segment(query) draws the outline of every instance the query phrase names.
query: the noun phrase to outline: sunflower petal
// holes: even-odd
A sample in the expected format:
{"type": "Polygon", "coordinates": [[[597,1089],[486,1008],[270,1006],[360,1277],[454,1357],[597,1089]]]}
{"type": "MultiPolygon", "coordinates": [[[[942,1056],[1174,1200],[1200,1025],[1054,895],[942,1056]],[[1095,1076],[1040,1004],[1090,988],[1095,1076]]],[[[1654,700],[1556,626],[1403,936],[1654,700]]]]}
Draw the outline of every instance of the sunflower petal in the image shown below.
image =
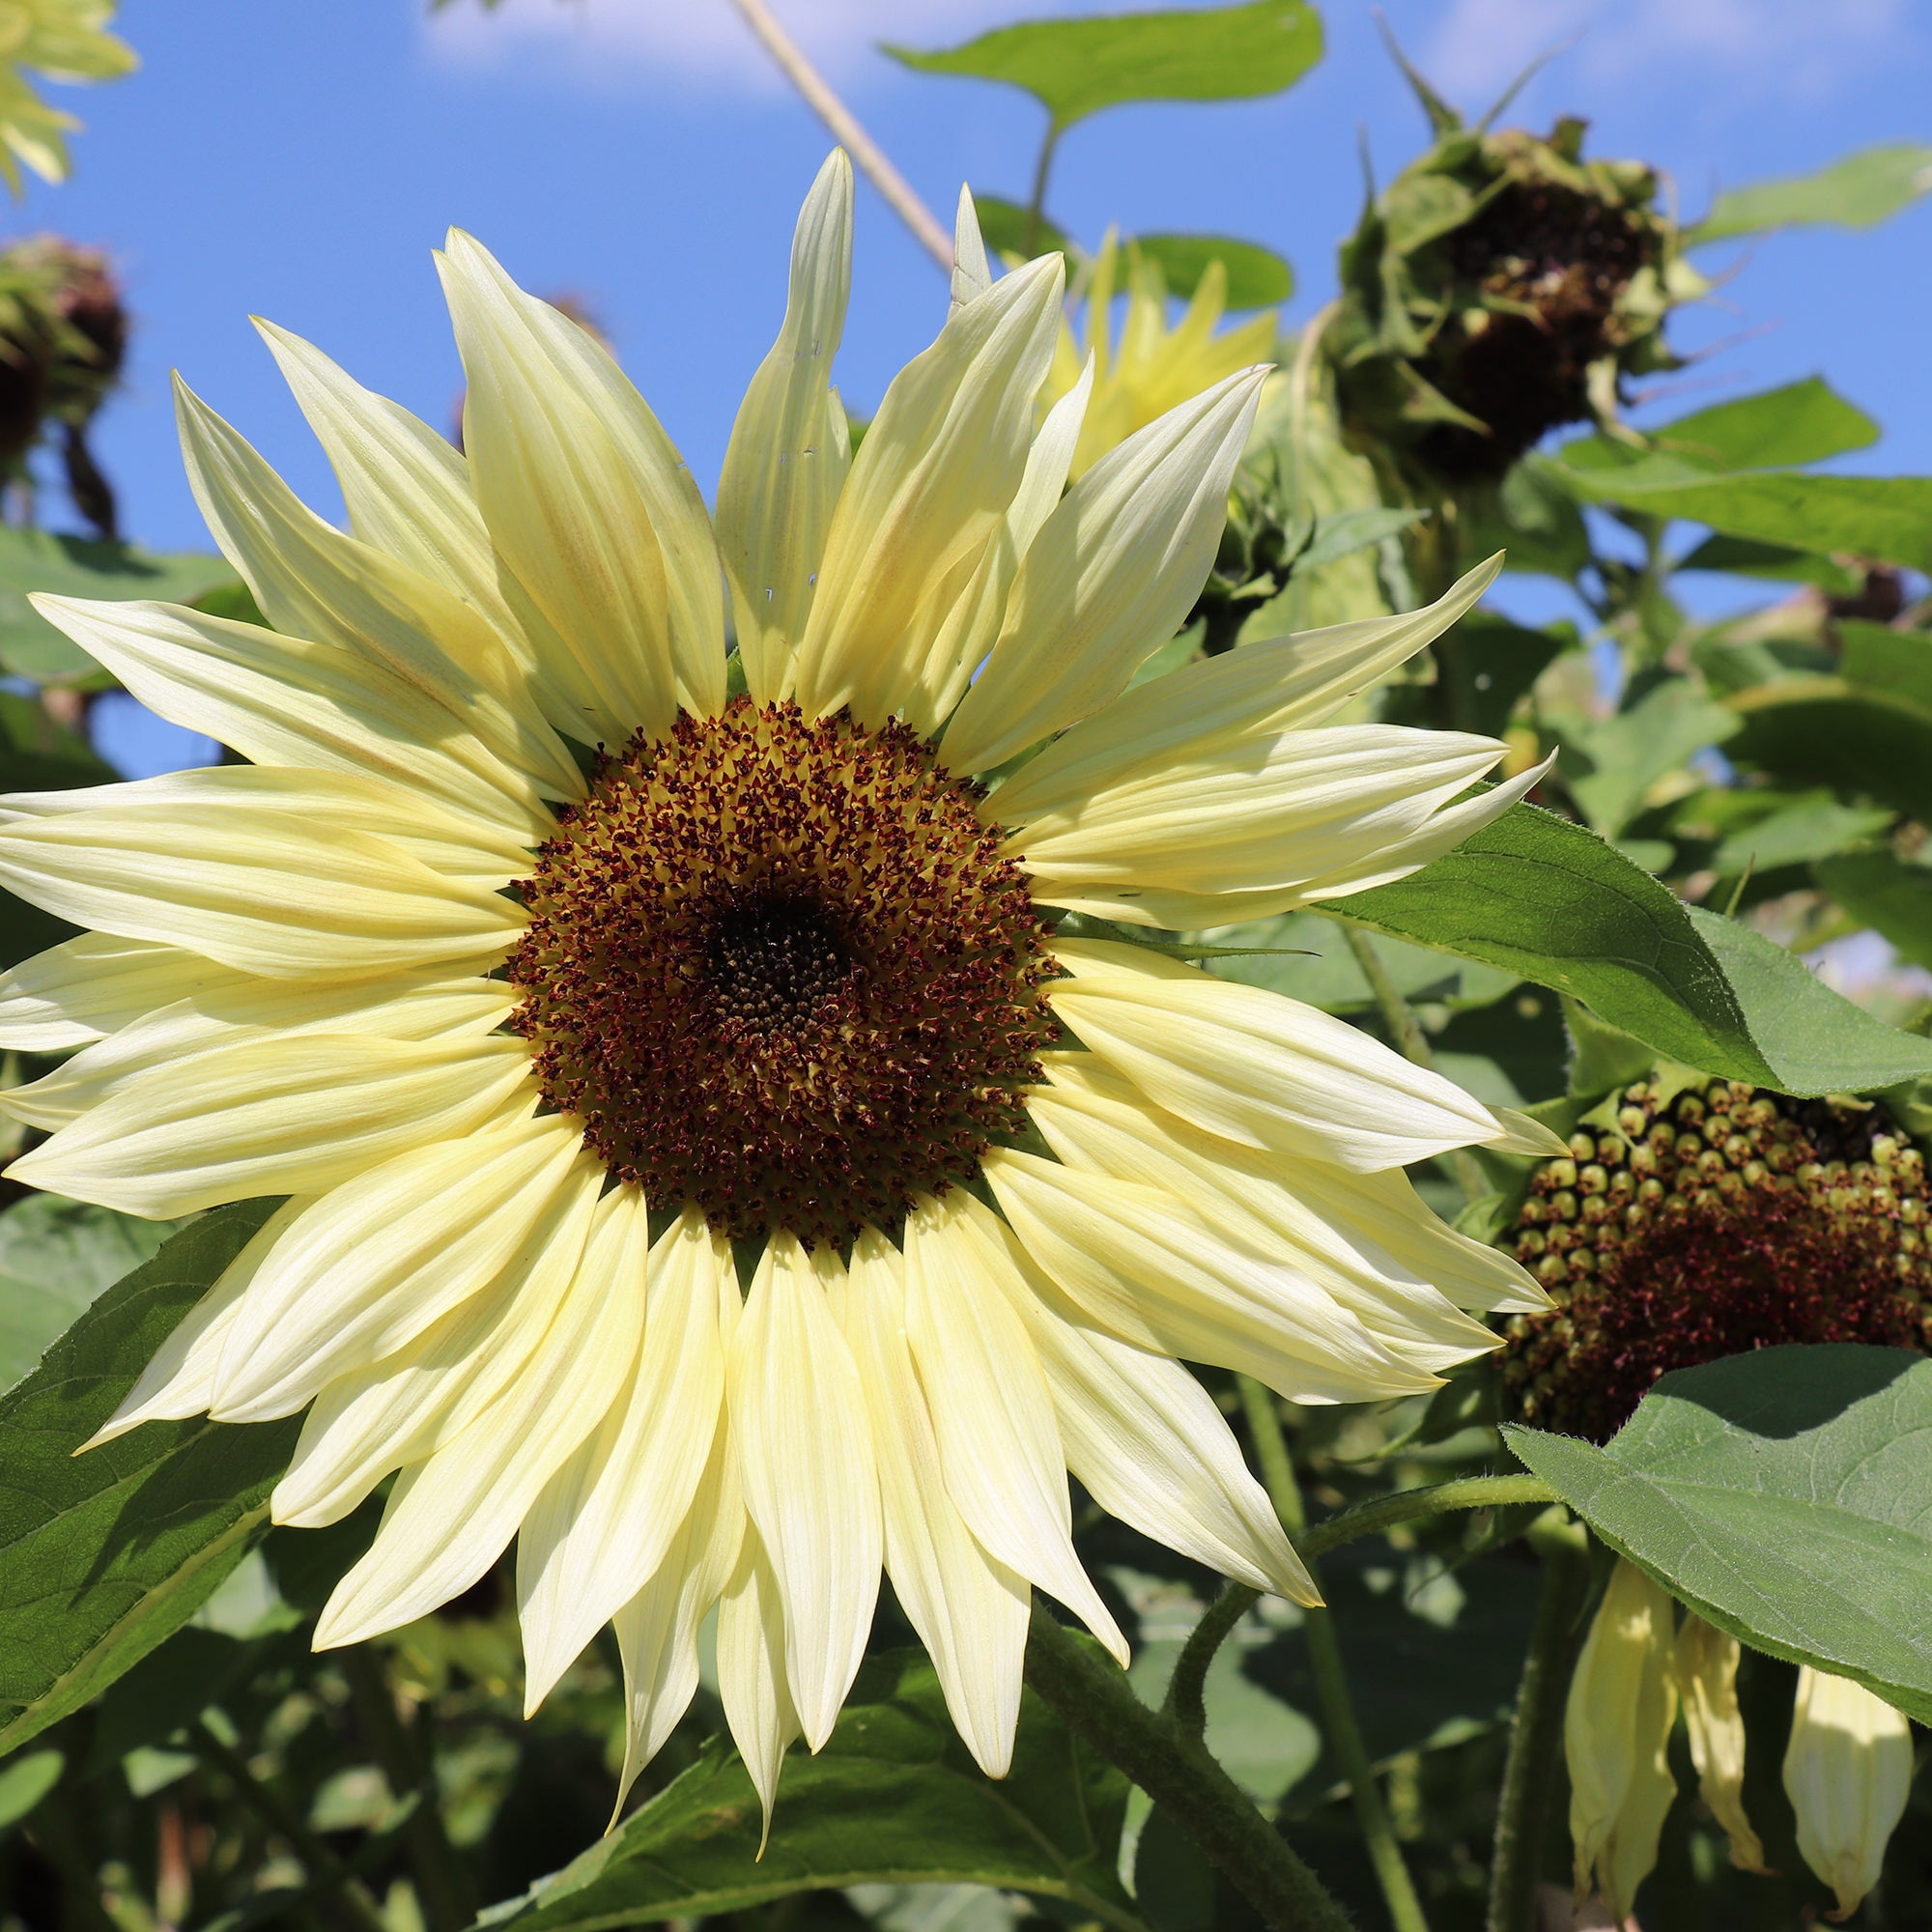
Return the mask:
{"type": "Polygon", "coordinates": [[[1044,522],[1015,580],[1004,628],[990,657],[952,717],[940,752],[947,768],[962,773],[988,770],[1118,697],[1148,655],[1174,634],[1201,589],[1226,520],[1228,491],[1253,418],[1264,370],[1236,375],[1159,419],[1114,448],[1078,481],[1044,522]]]}
{"type": "Polygon", "coordinates": [[[405,1473],[393,1492],[377,1538],[362,1558],[341,1578],[318,1620],[314,1641],[317,1650],[354,1642],[415,1620],[469,1587],[500,1556],[542,1485],[612,1401],[642,1326],[642,1302],[629,1283],[648,1242],[642,1201],[633,1190],[617,1188],[599,1201],[579,1272],[561,1299],[548,1332],[503,1393],[459,1435],[405,1473]]]}
{"type": "Polygon", "coordinates": [[[1004,1252],[988,1243],[968,1214],[970,1197],[954,1189],[946,1199],[921,1201],[908,1217],[906,1233],[906,1334],[931,1416],[947,1490],[978,1540],[1000,1561],[1059,1599],[1081,1617],[1124,1666],[1128,1646],[1073,1550],[1065,1464],[1049,1388],[1024,1326],[1011,1304],[1011,1287],[996,1278],[1008,1268],[1004,1252]]]}
{"type": "Polygon", "coordinates": [[[252,446],[176,378],[177,415],[187,475],[209,528],[276,631],[375,659],[450,713],[468,718],[470,729],[515,768],[530,773],[553,797],[578,796],[582,784],[571,758],[527,695],[513,653],[486,617],[441,585],[333,527],[300,502],[252,446]]]}
{"type": "Polygon", "coordinates": [[[1032,1591],[1024,1578],[990,1553],[974,1535],[947,1489],[939,1441],[906,1338],[903,1264],[892,1246],[869,1230],[855,1245],[849,1278],[838,1300],[840,1321],[865,1386],[881,1485],[887,1571],[905,1612],[931,1656],[954,1724],[987,1776],[1003,1777],[1009,1768],[1018,1713],[1032,1591]]]}
{"type": "Polygon", "coordinates": [[[666,1562],[699,1488],[721,1423],[724,1389],[725,1296],[736,1302],[738,1288],[728,1244],[707,1231],[697,1215],[688,1210],[659,1240],[628,1291],[645,1297],[641,1349],[633,1349],[623,1391],[573,1457],[561,1464],[529,1513],[518,1551],[518,1593],[526,1662],[526,1703],[532,1710],[599,1629],[643,1589],[666,1562]]]}
{"type": "Polygon", "coordinates": [[[793,651],[803,637],[835,505],[851,465],[851,444],[830,385],[830,372],[840,339],[849,294],[852,228],[852,171],[843,150],[836,150],[823,166],[801,212],[793,243],[787,306],[776,344],[753,379],[735,422],[718,488],[718,541],[732,592],[739,650],[751,697],[761,704],[787,695],[793,651]]]}
{"type": "Polygon", "coordinates": [[[1020,484],[1032,437],[1034,400],[1047,370],[1065,271],[1058,254],[1009,274],[980,298],[952,313],[933,345],[896,376],[869,426],[833,517],[806,636],[799,649],[794,694],[807,714],[820,717],[848,704],[862,724],[880,726],[904,703],[953,607],[968,590],[984,551],[1020,484]]]}
{"type": "Polygon", "coordinates": [[[167,721],[215,738],[257,765],[305,767],[375,776],[427,794],[447,809],[507,831],[527,845],[540,843],[554,826],[536,780],[508,765],[476,737],[468,716],[449,707],[448,693],[423,689],[376,658],[156,603],[97,603],[37,595],[35,609],[104,666],[139,700],[167,721]]]}
{"type": "Polygon", "coordinates": [[[215,982],[241,984],[251,978],[171,945],[88,931],[0,972],[0,1051],[48,1054],[85,1046],[158,1009],[198,993],[215,982]]]}
{"type": "Polygon", "coordinates": [[[537,1238],[550,1204],[582,1159],[579,1135],[557,1117],[547,1115],[490,1133],[419,1148],[360,1174],[317,1201],[258,1271],[246,1298],[231,1321],[210,1406],[225,1420],[247,1423],[294,1413],[335,1378],[397,1352],[495,1279],[537,1238]]]}
{"type": "Polygon", "coordinates": [[[1011,1150],[993,1150],[982,1168],[1009,1224],[1036,1264],[1057,1284],[1087,1320],[1143,1350],[1251,1372],[1290,1400],[1312,1404],[1378,1400],[1433,1388],[1439,1378],[1411,1366],[1378,1342],[1350,1312],[1310,1290],[1299,1272],[1227,1236],[1202,1213],[1163,1190],[1086,1173],[1011,1150]]]}
{"type": "Polygon", "coordinates": [[[353,827],[363,802],[347,798],[343,775],[297,774],[246,767],[195,775],[245,782],[194,787],[174,781],[121,804],[91,806],[70,799],[66,809],[19,815],[0,826],[0,883],[57,916],[123,937],[185,948],[241,971],[286,979],[357,978],[441,961],[491,961],[507,951],[524,920],[518,908],[488,886],[440,875],[395,841],[353,827]]]}
{"type": "Polygon", "coordinates": [[[747,1506],[767,1556],[782,1607],[785,1674],[806,1738],[814,1750],[827,1739],[865,1650],[878,1589],[883,1548],[878,1483],[859,1371],[828,1307],[824,1277],[838,1272],[837,1258],[816,1250],[809,1256],[788,1234],[770,1242],[752,1287],[732,1350],[728,1383],[731,1424],[740,1453],[747,1506]]]}
{"type": "Polygon", "coordinates": [[[1240,1581],[1307,1605],[1321,1601],[1313,1579],[1290,1544],[1264,1491],[1249,1472],[1227,1422],[1199,1381],[1179,1361],[1127,1344],[1087,1322],[1037,1266],[1010,1230],[974,1203],[975,1218],[1002,1244],[1012,1266],[1006,1283],[1045,1371],[1071,1470],[1102,1508],[1144,1533],[1240,1581]]]}
{"type": "Polygon", "coordinates": [[[454,230],[439,262],[468,382],[464,431],[473,490],[495,548],[562,639],[601,701],[602,715],[584,724],[616,744],[637,728],[661,736],[680,705],[696,715],[714,715],[724,698],[723,590],[716,540],[697,486],[647,405],[596,338],[550,305],[523,292],[472,238],[454,230]]]}
{"type": "Polygon", "coordinates": [[[544,717],[562,729],[581,723],[595,700],[561,640],[497,558],[471,490],[467,460],[443,436],[395,404],[362,387],[314,346],[259,318],[254,319],[335,472],[355,536],[478,610],[499,634],[527,677],[544,717]]]}
{"type": "Polygon", "coordinates": [[[421,1043],[334,1033],[248,1038],[205,1049],[131,1083],[12,1164],[9,1177],[71,1197],[152,1218],[174,1218],[229,1201],[271,1194],[327,1192],[407,1149],[469,1133],[504,1110],[535,1103],[523,1042],[491,1038],[421,1043]]]}
{"type": "Polygon", "coordinates": [[[731,1735],[764,1808],[760,1858],[769,1833],[783,1754],[789,1743],[803,1733],[787,1676],[787,1661],[792,1649],[781,1605],[782,1593],[776,1571],[760,1546],[755,1529],[748,1527],[737,1569],[722,1602],[717,1635],[717,1656],[721,1697],[731,1735]]]}
{"type": "Polygon", "coordinates": [[[587,1161],[550,1198],[538,1236],[511,1257],[492,1287],[470,1296],[401,1351],[339,1378],[325,1387],[305,1420],[290,1465],[270,1497],[274,1521],[308,1528],[333,1523],[355,1508],[389,1472],[422,1461],[457,1439],[510,1388],[542,1343],[577,1274],[591,1229],[602,1175],[587,1161]]]}
{"type": "Polygon", "coordinates": [[[1161,1105],[1198,1126],[1242,1144],[1369,1172],[1406,1165],[1459,1147],[1502,1141],[1511,1131],[1463,1092],[1329,1014],[1268,991],[1224,980],[1142,948],[1101,941],[1062,941],[1054,956],[1076,977],[1051,982],[1047,993],[1054,1010],[1087,1044],[1161,1105]]]}

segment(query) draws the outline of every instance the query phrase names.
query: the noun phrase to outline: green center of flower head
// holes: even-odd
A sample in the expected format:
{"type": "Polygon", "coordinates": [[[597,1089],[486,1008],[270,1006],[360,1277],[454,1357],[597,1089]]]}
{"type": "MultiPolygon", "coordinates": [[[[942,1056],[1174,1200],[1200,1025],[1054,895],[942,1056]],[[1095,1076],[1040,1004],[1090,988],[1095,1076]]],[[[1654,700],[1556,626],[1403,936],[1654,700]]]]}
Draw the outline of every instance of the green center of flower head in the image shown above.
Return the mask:
{"type": "Polygon", "coordinates": [[[1041,1077],[1037,1057],[1055,1031],[1037,990],[1053,970],[1025,883],[978,808],[982,789],[938,770],[929,746],[900,724],[870,731],[843,717],[809,722],[789,703],[757,708],[742,697],[716,719],[680,718],[669,736],[603,758],[588,800],[565,814],[521,891],[531,922],[507,964],[525,999],[512,1024],[531,1041],[535,1075],[550,1103],[581,1120],[586,1142],[617,1178],[639,1185],[655,1209],[694,1206],[733,1239],[789,1231],[806,1240],[843,1243],[867,1224],[893,1227],[920,1195],[973,1177],[987,1146],[1025,1124],[1020,1090],[1041,1077]]]}
{"type": "Polygon", "coordinates": [[[1925,1160],[1878,1106],[1794,1099],[1715,1080],[1679,1090],[1645,1081],[1624,1090],[1590,1117],[1606,1124],[1573,1135],[1570,1153],[1538,1168],[1520,1212],[1514,1249],[1557,1301],[1556,1310],[1511,1321],[1502,1374],[1518,1414],[1536,1425],[1603,1441],[1617,1431],[1660,1374],[1773,1344],[1844,1342],[1932,1349],[1932,1256],[1925,1160]]]}

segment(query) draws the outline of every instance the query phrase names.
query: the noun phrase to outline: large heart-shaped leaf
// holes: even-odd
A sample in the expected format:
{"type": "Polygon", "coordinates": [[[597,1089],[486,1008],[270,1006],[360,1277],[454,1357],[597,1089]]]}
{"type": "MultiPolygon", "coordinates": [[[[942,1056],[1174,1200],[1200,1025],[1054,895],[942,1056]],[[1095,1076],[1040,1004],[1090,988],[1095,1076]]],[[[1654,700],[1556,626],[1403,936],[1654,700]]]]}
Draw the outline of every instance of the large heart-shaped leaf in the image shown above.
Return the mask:
{"type": "Polygon", "coordinates": [[[250,1203],[213,1211],[173,1237],[156,1255],[95,1302],[29,1378],[0,1400],[0,1752],[11,1750],[91,1699],[185,1622],[268,1527],[268,1495],[294,1448],[297,1421],[243,1428],[195,1420],[150,1424],[81,1457],[72,1453],[111,1414],[158,1345],[263,1223],[271,1204],[250,1203]]]}
{"type": "Polygon", "coordinates": [[[1036,96],[1062,129],[1105,107],[1131,101],[1225,99],[1267,95],[1289,87],[1319,60],[1322,44],[1320,18],[1306,0],[1254,0],[1246,5],[1034,20],[993,30],[954,48],[928,51],[888,43],[883,50],[920,71],[992,79],[1015,85],[1036,96]]]}
{"type": "Polygon", "coordinates": [[[1516,1453],[1602,1536],[1709,1621],[1761,1651],[1855,1678],[1921,1721],[1932,1722],[1932,1361],[1904,1350],[1840,1345],[1773,1348],[1664,1376],[1606,1447],[1515,1426],[1505,1431],[1516,1453]]]}
{"type": "Polygon", "coordinates": [[[1711,1073],[1797,1094],[1873,1092],[1932,1069],[1932,1043],[1885,1025],[1825,986],[1793,956],[1754,930],[1686,904],[1591,831],[1520,803],[1450,853],[1406,879],[1315,907],[1400,938],[1492,964],[1578,999],[1605,1020],[1672,1059],[1711,1073]]]}
{"type": "Polygon", "coordinates": [[[769,1843],[759,1856],[759,1801],[739,1757],[720,1739],[706,1745],[696,1763],[563,1870],[486,1915],[487,1924],[519,1932],[589,1932],[673,1918],[690,1919],[737,1911],[794,1892],[871,1883],[976,1883],[1067,1900],[1082,1917],[1133,1932],[1139,1925],[1116,1875],[1127,1779],[1072,1737],[1029,1690],[1024,1696],[1012,1770],[999,1782],[980,1775],[955,1734],[930,1663],[923,1652],[907,1650],[875,1656],[864,1665],[829,1742],[816,1756],[795,1750],[784,1762],[769,1843]]]}

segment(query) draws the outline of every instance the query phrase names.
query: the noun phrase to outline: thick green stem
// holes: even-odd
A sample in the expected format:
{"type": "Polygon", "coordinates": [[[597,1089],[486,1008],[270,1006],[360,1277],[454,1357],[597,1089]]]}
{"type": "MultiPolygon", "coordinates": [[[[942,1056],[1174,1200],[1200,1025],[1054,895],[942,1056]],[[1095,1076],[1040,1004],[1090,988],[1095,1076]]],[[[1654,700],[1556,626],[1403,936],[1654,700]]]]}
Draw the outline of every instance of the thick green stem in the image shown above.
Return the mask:
{"type": "MultiPolygon", "coordinates": [[[[1410,1063],[1434,1070],[1433,1049],[1419,1021],[1397,986],[1369,933],[1357,925],[1344,923],[1343,930],[1349,946],[1367,981],[1393,1043],[1410,1063]]],[[[1454,1150],[1444,1157],[1466,1200],[1473,1201],[1490,1191],[1479,1163],[1466,1150],[1454,1150]]]]}
{"type": "Polygon", "coordinates": [[[240,1797],[272,1832],[284,1839],[301,1861],[315,1892],[339,1892],[345,1916],[361,1932],[388,1932],[380,1910],[372,1895],[336,1854],[272,1786],[255,1776],[245,1759],[204,1719],[193,1747],[198,1756],[221,1769],[240,1797]]]}
{"type": "Polygon", "coordinates": [[[1487,1932],[1535,1932],[1542,1855],[1562,1736],[1567,1689],[1582,1635],[1579,1614],[1589,1587],[1588,1543],[1580,1529],[1553,1511],[1532,1527],[1528,1537],[1543,1562],[1543,1581],[1530,1648],[1523,1665],[1512,1725],[1494,1833],[1487,1932]]]}
{"type": "MultiPolygon", "coordinates": [[[[1332,1618],[1323,1605],[1304,1608],[1304,1634],[1323,1729],[1346,1783],[1395,1932],[1427,1932],[1426,1920],[1387,1812],[1353,1707],[1332,1618]]],[[[1238,1378],[1242,1402],[1264,1484],[1283,1524],[1308,1560],[1305,1512],[1273,1395],[1252,1377],[1238,1378]]]]}
{"type": "Polygon", "coordinates": [[[1309,1869],[1199,1742],[1140,1702],[1120,1671],[1093,1653],[1037,1605],[1025,1661],[1027,1683],[1076,1733],[1158,1804],[1275,1932],[1349,1932],[1350,1918],[1309,1869]]]}
{"type": "Polygon", "coordinates": [[[429,1932],[464,1932],[477,1909],[468,1879],[443,1828],[433,1763],[420,1739],[401,1722],[386,1678],[366,1646],[357,1645],[341,1652],[341,1663],[360,1727],[383,1769],[392,1793],[400,1800],[413,1793],[418,1801],[401,1829],[429,1932]]]}

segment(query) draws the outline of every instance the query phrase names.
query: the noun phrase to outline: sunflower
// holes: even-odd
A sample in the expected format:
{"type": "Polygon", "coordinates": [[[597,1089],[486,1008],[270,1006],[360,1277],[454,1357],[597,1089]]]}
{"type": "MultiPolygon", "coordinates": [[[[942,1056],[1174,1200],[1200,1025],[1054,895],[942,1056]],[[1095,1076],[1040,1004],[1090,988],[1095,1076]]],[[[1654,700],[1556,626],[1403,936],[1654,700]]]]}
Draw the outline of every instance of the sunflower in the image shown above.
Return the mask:
{"type": "Polygon", "coordinates": [[[1070,325],[1062,325],[1041,401],[1056,402],[1081,381],[1086,360],[1094,362],[1093,388],[1068,474],[1077,480],[1105,452],[1167,412],[1269,354],[1276,340],[1277,317],[1271,309],[1217,335],[1226,306],[1227,275],[1221,261],[1209,262],[1178,324],[1168,326],[1168,294],[1163,273],[1131,241],[1122,248],[1111,230],[1087,269],[1082,337],[1077,344],[1070,325]],[[1124,292],[1126,308],[1116,342],[1110,316],[1117,294],[1124,292]]]}
{"type": "Polygon", "coordinates": [[[1505,749],[1489,739],[1318,723],[1469,606],[1485,572],[1421,615],[1273,641],[1127,688],[1190,605],[1210,560],[1262,372],[1234,376],[1131,437],[1065,490],[1088,384],[1035,422],[1063,298],[1057,255],[989,282],[967,203],[950,319],[890,388],[856,457],[829,376],[848,296],[852,177],[835,154],[800,217],[783,326],[736,419],[713,518],[652,413],[600,345],[456,234],[440,262],[468,383],[463,453],[281,330],[264,330],[342,481],[353,535],[309,513],[236,432],[183,389],[185,465],[212,529],[274,630],[164,606],[42,599],[42,609],[160,714],[216,736],[253,762],[4,803],[0,880],[89,931],[14,970],[0,1013],[5,1044],[74,1055],[7,1101],[49,1136],[10,1170],[17,1179],[146,1216],[286,1197],[96,1439],[156,1417],[306,1418],[272,1513],[290,1525],[335,1522],[393,1476],[379,1533],[324,1608],[315,1642],[340,1646],[420,1618],[490,1570],[513,1538],[531,1707],[609,1621],[628,1674],[629,1783],[693,1696],[699,1624],[715,1609],[724,1708],[768,1806],[786,1744],[825,1742],[867,1640],[882,1565],[932,1656],[962,1737],[989,1774],[1009,1762],[1031,1589],[1046,1590],[1125,1655],[1069,1536],[1068,1469],[1108,1511],[1234,1578],[1310,1602],[1313,1588],[1190,1360],[1249,1370],[1294,1402],[1362,1401],[1415,1392],[1494,1338],[1467,1313],[1542,1305],[1522,1268],[1436,1222],[1398,1170],[1450,1148],[1519,1143],[1525,1131],[1323,1012],[1206,973],[1132,931],[1243,921],[1409,871],[1503,809],[1531,780],[1463,797],[1505,749]]]}

